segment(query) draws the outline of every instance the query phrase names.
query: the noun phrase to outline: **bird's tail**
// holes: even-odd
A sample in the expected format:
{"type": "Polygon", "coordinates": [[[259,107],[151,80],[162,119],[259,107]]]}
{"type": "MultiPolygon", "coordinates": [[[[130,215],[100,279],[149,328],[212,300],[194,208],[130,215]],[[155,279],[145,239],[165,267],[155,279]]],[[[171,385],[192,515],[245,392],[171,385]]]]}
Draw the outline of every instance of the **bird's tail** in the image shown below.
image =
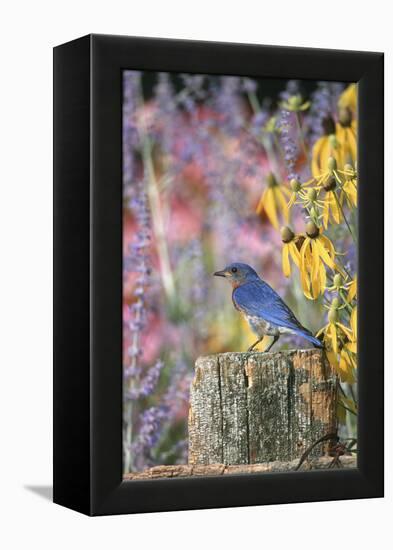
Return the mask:
{"type": "Polygon", "coordinates": [[[323,344],[319,339],[314,336],[313,336],[311,332],[304,328],[302,329],[304,330],[297,330],[298,334],[306,339],[314,345],[314,347],[319,348],[324,348],[323,344]]]}

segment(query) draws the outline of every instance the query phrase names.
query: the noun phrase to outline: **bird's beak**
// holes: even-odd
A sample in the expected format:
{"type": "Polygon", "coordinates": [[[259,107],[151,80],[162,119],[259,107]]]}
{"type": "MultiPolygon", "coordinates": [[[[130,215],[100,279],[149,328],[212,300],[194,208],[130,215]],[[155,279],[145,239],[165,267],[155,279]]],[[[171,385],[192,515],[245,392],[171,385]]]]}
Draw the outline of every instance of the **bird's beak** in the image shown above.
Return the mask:
{"type": "Polygon", "coordinates": [[[227,273],[226,271],[218,271],[214,273],[214,276],[226,277],[227,273]]]}

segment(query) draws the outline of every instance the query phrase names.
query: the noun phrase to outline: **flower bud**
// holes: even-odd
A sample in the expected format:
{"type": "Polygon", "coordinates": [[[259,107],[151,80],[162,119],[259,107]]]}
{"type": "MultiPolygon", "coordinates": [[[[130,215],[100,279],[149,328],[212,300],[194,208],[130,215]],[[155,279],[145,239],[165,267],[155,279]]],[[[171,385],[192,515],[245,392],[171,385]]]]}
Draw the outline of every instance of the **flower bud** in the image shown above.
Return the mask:
{"type": "Polygon", "coordinates": [[[306,234],[311,238],[316,238],[319,234],[319,229],[313,221],[309,221],[306,225],[306,234]]]}
{"type": "Polygon", "coordinates": [[[293,232],[288,226],[285,226],[281,228],[281,234],[282,242],[287,243],[291,242],[295,236],[293,232]]]}
{"type": "Polygon", "coordinates": [[[341,288],[342,286],[343,280],[341,274],[337,273],[334,277],[333,282],[334,287],[337,288],[341,288]]]}
{"type": "Polygon", "coordinates": [[[330,146],[334,149],[337,149],[338,147],[338,143],[337,138],[335,134],[330,134],[329,137],[329,142],[330,146]]]}
{"type": "Polygon", "coordinates": [[[316,188],[312,188],[307,191],[308,198],[309,200],[313,202],[315,201],[317,197],[317,193],[315,189],[316,188]]]}
{"type": "Polygon", "coordinates": [[[290,181],[290,185],[291,189],[295,192],[298,192],[301,188],[301,184],[296,178],[292,178],[290,181]]]}
{"type": "Polygon", "coordinates": [[[338,309],[340,307],[340,303],[341,303],[339,298],[335,297],[332,301],[332,303],[331,307],[334,309],[338,309]]]}
{"type": "Polygon", "coordinates": [[[352,120],[352,114],[349,108],[345,107],[339,108],[338,117],[339,122],[343,127],[347,127],[351,126],[352,120]]]}
{"type": "Polygon", "coordinates": [[[338,313],[337,309],[331,308],[328,313],[328,319],[330,323],[336,323],[338,320],[338,313]]]}
{"type": "Polygon", "coordinates": [[[333,157],[329,157],[327,161],[327,166],[329,171],[330,169],[330,172],[333,172],[333,170],[337,170],[337,162],[335,158],[333,157]]]}

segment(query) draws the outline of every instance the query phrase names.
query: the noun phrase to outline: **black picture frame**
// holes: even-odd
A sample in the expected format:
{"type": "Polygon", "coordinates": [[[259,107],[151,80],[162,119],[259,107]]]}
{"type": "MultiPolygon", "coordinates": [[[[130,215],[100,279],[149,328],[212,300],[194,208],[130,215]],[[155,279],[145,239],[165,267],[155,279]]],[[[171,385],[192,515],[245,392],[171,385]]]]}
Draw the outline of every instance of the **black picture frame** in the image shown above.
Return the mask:
{"type": "Polygon", "coordinates": [[[97,515],[379,497],[383,496],[383,127],[383,53],[378,53],[127,37],[103,35],[89,35],[54,48],[54,502],[89,515],[97,515]],[[359,83],[359,176],[361,181],[359,203],[359,401],[358,445],[361,450],[357,469],[250,475],[132,481],[122,481],[122,92],[122,73],[124,69],[341,81],[359,83]]]}

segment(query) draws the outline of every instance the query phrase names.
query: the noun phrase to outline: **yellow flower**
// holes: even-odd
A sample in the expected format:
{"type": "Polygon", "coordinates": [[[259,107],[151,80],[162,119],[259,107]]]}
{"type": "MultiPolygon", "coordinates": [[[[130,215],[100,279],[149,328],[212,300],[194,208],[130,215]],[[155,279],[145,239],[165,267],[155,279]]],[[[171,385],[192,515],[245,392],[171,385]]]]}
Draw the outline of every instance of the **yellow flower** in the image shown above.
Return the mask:
{"type": "Polygon", "coordinates": [[[327,183],[324,187],[326,193],[323,202],[323,212],[322,217],[325,230],[328,226],[329,220],[333,220],[336,224],[340,224],[343,218],[335,190],[336,184],[333,176],[327,183]]]}
{"type": "Polygon", "coordinates": [[[328,158],[333,156],[341,170],[346,163],[355,163],[357,156],[357,146],[356,97],[353,100],[353,95],[357,93],[351,88],[349,95],[342,95],[338,103],[337,123],[330,117],[325,119],[323,123],[324,131],[324,135],[319,138],[313,146],[312,153],[311,171],[313,176],[317,177],[325,166],[328,158]]]}
{"type": "Polygon", "coordinates": [[[340,376],[341,381],[352,383],[355,381],[354,370],[356,366],[352,353],[353,347],[354,332],[339,321],[338,310],[345,306],[340,305],[338,298],[335,298],[330,307],[328,317],[328,323],[317,333],[317,337],[323,333],[323,338],[326,349],[326,353],[329,361],[332,366],[340,376]]]}
{"type": "Polygon", "coordinates": [[[357,113],[357,88],[356,84],[350,84],[341,95],[338,101],[338,121],[336,127],[336,131],[337,139],[342,148],[343,161],[346,163],[355,162],[357,157],[357,145],[356,141],[357,137],[357,123],[356,119],[357,113]]]}
{"type": "Polygon", "coordinates": [[[323,206],[322,218],[324,227],[328,227],[329,220],[331,220],[337,224],[340,224],[344,218],[342,209],[345,195],[348,203],[352,205],[353,190],[348,187],[344,189],[344,185],[339,174],[349,174],[348,170],[344,171],[340,171],[337,166],[337,160],[333,157],[328,157],[325,168],[318,176],[314,177],[314,181],[318,184],[314,189],[325,191],[325,195],[322,200],[323,206]],[[340,197],[338,197],[338,192],[342,193],[340,197]],[[339,185],[339,190],[337,189],[337,185],[339,185]],[[349,192],[351,195],[347,196],[349,192]]]}
{"type": "Polygon", "coordinates": [[[277,229],[279,228],[278,213],[281,211],[282,216],[286,223],[289,221],[289,212],[287,203],[291,194],[288,188],[278,183],[274,175],[270,173],[267,179],[267,186],[262,195],[258,204],[256,211],[259,215],[264,212],[273,226],[277,229]]]}
{"type": "Polygon", "coordinates": [[[336,253],[333,245],[329,239],[320,232],[320,230],[313,221],[307,222],[305,237],[300,250],[300,272],[303,291],[306,297],[310,299],[315,299],[324,292],[326,285],[326,266],[333,270],[338,268],[334,262],[336,253]]]}
{"type": "Polygon", "coordinates": [[[341,167],[346,163],[354,163],[357,158],[357,123],[352,114],[349,108],[340,108],[338,115],[338,122],[336,126],[336,136],[341,149],[341,153],[340,158],[342,163],[341,167]]]}
{"type": "Polygon", "coordinates": [[[285,277],[289,277],[291,274],[291,269],[290,258],[294,262],[297,267],[300,268],[300,255],[299,251],[297,247],[297,238],[289,227],[286,226],[281,229],[281,233],[283,245],[282,252],[282,265],[283,273],[285,277]]]}
{"type": "Polygon", "coordinates": [[[311,172],[314,177],[318,177],[326,166],[329,157],[334,157],[339,164],[341,160],[338,141],[336,135],[336,127],[335,123],[331,117],[324,119],[323,123],[324,135],[319,138],[315,143],[312,149],[311,172]]]}
{"type": "Polygon", "coordinates": [[[343,171],[339,170],[337,171],[344,176],[344,181],[342,185],[341,190],[340,203],[343,204],[345,200],[349,208],[353,208],[357,206],[357,175],[354,169],[351,164],[346,164],[343,171]]]}

